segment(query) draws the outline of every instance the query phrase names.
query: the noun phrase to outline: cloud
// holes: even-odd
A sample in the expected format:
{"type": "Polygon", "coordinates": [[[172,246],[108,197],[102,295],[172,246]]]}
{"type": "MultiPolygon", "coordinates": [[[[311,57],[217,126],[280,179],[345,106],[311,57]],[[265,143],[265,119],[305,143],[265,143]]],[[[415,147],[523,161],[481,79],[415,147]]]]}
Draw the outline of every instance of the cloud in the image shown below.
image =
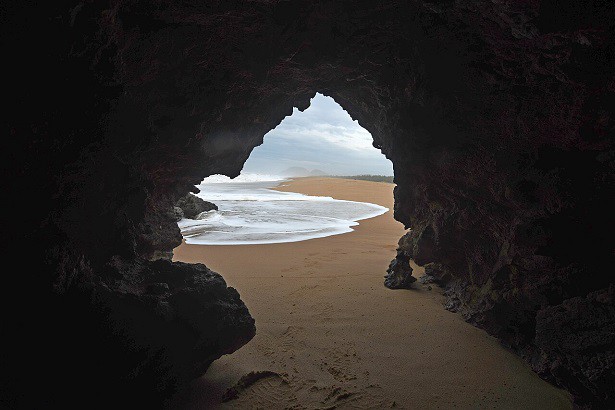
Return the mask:
{"type": "Polygon", "coordinates": [[[355,121],[332,98],[317,94],[312,100],[310,107],[303,112],[294,109],[292,115],[284,119],[280,125],[265,135],[263,144],[254,149],[244,167],[244,172],[259,173],[278,173],[292,166],[299,166],[311,169],[319,169],[327,173],[348,175],[365,174],[381,174],[392,175],[392,164],[372,144],[373,140],[370,134],[355,121]]]}

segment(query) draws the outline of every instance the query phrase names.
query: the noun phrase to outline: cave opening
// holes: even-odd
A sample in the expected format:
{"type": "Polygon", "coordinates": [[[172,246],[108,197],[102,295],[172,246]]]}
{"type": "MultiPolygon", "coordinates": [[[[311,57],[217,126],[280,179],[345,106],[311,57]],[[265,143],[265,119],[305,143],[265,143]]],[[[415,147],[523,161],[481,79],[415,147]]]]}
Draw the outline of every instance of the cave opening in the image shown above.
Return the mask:
{"type": "Polygon", "coordinates": [[[370,133],[351,117],[347,111],[331,97],[317,92],[310,102],[310,106],[302,111],[294,106],[292,114],[283,119],[280,124],[264,135],[263,144],[254,148],[242,169],[242,173],[263,174],[287,176],[347,176],[363,174],[389,176],[393,175],[392,163],[373,147],[373,139],[370,133]]]}
{"type": "MultiPolygon", "coordinates": [[[[206,178],[196,187],[200,192],[188,195],[180,200],[175,208],[179,217],[178,223],[186,243],[206,245],[240,245],[295,242],[351,232],[358,222],[388,212],[388,208],[369,202],[335,199],[336,192],[326,192],[314,187],[307,190],[319,191],[319,195],[286,192],[287,182],[297,178],[310,178],[313,185],[334,184],[332,178],[393,183],[393,164],[374,148],[371,134],[359,125],[333,98],[317,93],[312,99],[308,108],[300,112],[297,108],[277,126],[265,135],[262,144],[254,149],[245,163],[239,176],[232,179],[222,175],[214,175],[206,178]]],[[[387,198],[382,200],[387,202],[392,199],[392,185],[387,198]]]]}
{"type": "Polygon", "coordinates": [[[264,407],[275,398],[277,406],[290,407],[300,395],[302,402],[373,408],[394,407],[396,401],[433,401],[434,379],[439,379],[437,390],[447,403],[467,407],[474,399],[476,384],[492,392],[482,400],[494,404],[501,400],[520,400],[515,391],[532,391],[532,404],[567,403],[565,394],[542,381],[524,367],[520,359],[500,347],[484,333],[468,333],[467,325],[453,315],[441,313],[442,293],[432,282],[415,281],[426,272],[399,249],[398,238],[407,233],[406,228],[392,217],[394,184],[368,178],[351,178],[355,174],[392,174],[392,165],[373,147],[373,137],[331,98],[316,93],[307,109],[296,110],[279,123],[251,153],[236,179],[215,175],[199,183],[197,196],[219,208],[198,214],[194,222],[183,218],[179,223],[185,242],[174,250],[174,262],[201,263],[222,275],[227,283],[238,291],[256,323],[256,336],[234,354],[214,360],[207,373],[192,383],[190,391],[174,398],[179,407],[218,407],[222,398],[235,408],[264,407]],[[329,196],[346,202],[381,208],[356,224],[329,226],[336,210],[333,202],[313,202],[305,199],[329,196]],[[430,351],[393,347],[398,340],[412,340],[417,346],[429,346],[430,351]],[[415,389],[401,394],[404,378],[412,373],[415,389]],[[307,224],[297,214],[312,222],[303,228],[309,233],[298,232],[294,224],[307,224]],[[314,220],[326,220],[323,232],[316,232],[314,220]],[[391,294],[389,289],[411,289],[410,293],[391,294]],[[293,206],[271,207],[269,203],[289,203],[293,206]],[[474,380],[459,387],[458,378],[474,380]],[[450,338],[451,334],[464,334],[463,339],[450,338]],[[382,387],[372,388],[377,379],[382,387]],[[382,279],[388,265],[389,274],[382,279]],[[512,387],[500,391],[502,385],[512,387]]]}

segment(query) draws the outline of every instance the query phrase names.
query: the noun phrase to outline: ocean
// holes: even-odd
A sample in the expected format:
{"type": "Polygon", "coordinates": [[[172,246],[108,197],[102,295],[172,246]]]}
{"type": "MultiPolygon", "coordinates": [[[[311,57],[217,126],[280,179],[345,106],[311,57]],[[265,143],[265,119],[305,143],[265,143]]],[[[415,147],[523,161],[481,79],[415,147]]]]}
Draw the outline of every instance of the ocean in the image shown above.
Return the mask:
{"type": "Polygon", "coordinates": [[[238,245],[295,242],[352,232],[352,227],[359,225],[358,221],[374,217],[387,212],[388,208],[369,203],[333,199],[329,197],[311,196],[298,193],[276,191],[271,189],[284,181],[283,177],[273,175],[247,174],[233,179],[224,176],[216,175],[206,178],[198,187],[200,191],[197,196],[218,206],[218,211],[211,211],[200,214],[197,220],[183,219],[177,223],[187,244],[218,245],[238,245]]]}

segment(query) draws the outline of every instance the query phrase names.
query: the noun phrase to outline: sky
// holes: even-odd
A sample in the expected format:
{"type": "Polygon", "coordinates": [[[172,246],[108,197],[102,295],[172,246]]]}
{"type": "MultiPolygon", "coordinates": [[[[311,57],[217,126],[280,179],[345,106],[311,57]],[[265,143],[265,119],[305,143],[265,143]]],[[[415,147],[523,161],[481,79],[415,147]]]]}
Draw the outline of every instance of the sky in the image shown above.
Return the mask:
{"type": "Polygon", "coordinates": [[[285,118],[279,125],[264,136],[264,143],[253,150],[241,173],[251,173],[283,175],[285,170],[292,167],[301,167],[310,170],[319,170],[332,175],[355,175],[364,174],[393,175],[392,164],[379,150],[373,147],[370,133],[353,120],[347,112],[330,97],[317,93],[304,113],[294,107],[292,115],[285,118]]]}

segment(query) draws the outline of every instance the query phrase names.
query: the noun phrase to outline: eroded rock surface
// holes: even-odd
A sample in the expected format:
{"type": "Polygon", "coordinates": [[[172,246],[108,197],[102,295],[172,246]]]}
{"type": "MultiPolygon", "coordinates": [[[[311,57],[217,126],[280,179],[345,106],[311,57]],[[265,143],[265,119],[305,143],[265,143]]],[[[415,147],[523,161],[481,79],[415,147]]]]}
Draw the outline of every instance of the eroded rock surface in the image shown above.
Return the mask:
{"type": "Polygon", "coordinates": [[[412,275],[413,270],[410,266],[408,257],[405,253],[400,251],[390,264],[385,277],[384,285],[391,289],[411,289],[412,285],[416,280],[412,275]]]}
{"type": "Polygon", "coordinates": [[[200,213],[219,209],[216,205],[210,202],[204,200],[196,196],[191,194],[187,194],[177,202],[175,206],[181,209],[183,216],[187,218],[195,219],[200,213]]]}
{"type": "MultiPolygon", "coordinates": [[[[126,361],[120,348],[83,368],[79,361],[104,352],[110,338],[122,346],[126,336],[92,324],[106,322],[106,309],[95,309],[89,291],[106,285],[121,311],[127,299],[145,309],[146,292],[132,296],[100,282],[117,257],[139,275],[146,275],[144,261],[167,257],[182,240],[171,207],[206,176],[216,173],[237,176],[252,149],[295,107],[304,110],[317,90],[331,96],[374,136],[374,145],[393,161],[395,173],[395,218],[412,230],[399,244],[406,257],[431,266],[449,295],[450,305],[532,362],[541,375],[574,392],[579,403],[612,404],[613,386],[602,383],[613,367],[602,350],[589,347],[581,354],[559,344],[558,326],[581,330],[580,315],[571,315],[564,321],[546,322],[542,313],[571,307],[609,312],[610,301],[599,304],[592,295],[606,291],[613,282],[614,134],[615,101],[613,3],[602,1],[403,1],[155,1],[117,0],[90,2],[11,2],[2,10],[5,89],[3,187],[7,199],[7,215],[30,215],[4,231],[6,254],[24,263],[4,276],[3,334],[9,347],[2,353],[3,383],[15,403],[35,399],[25,393],[33,371],[53,369],[57,373],[39,394],[41,404],[49,397],[69,397],[64,387],[86,379],[109,394],[126,361]],[[96,332],[74,339],[83,323],[94,326],[96,332]]],[[[122,385],[165,386],[183,361],[155,372],[131,372],[122,385]]],[[[147,295],[158,301],[172,284],[156,278],[147,295]]],[[[606,327],[614,318],[606,313],[600,320],[606,327]]],[[[204,354],[200,363],[207,364],[215,354],[204,354]]],[[[577,339],[594,347],[593,337],[577,339]]],[[[203,313],[197,321],[216,321],[203,313]]],[[[173,265],[155,265],[173,272],[173,265]]],[[[201,347],[217,352],[220,346],[201,347]]]]}
{"type": "Polygon", "coordinates": [[[536,345],[542,350],[543,354],[534,365],[538,372],[547,376],[557,383],[567,383],[571,380],[579,381],[567,387],[578,397],[591,398],[581,404],[593,404],[608,408],[614,399],[612,387],[615,377],[615,353],[613,349],[615,342],[615,285],[611,284],[609,288],[594,292],[586,296],[568,299],[556,306],[550,306],[539,311],[536,318],[536,345]],[[591,400],[596,391],[603,392],[598,401],[591,400]]]}

